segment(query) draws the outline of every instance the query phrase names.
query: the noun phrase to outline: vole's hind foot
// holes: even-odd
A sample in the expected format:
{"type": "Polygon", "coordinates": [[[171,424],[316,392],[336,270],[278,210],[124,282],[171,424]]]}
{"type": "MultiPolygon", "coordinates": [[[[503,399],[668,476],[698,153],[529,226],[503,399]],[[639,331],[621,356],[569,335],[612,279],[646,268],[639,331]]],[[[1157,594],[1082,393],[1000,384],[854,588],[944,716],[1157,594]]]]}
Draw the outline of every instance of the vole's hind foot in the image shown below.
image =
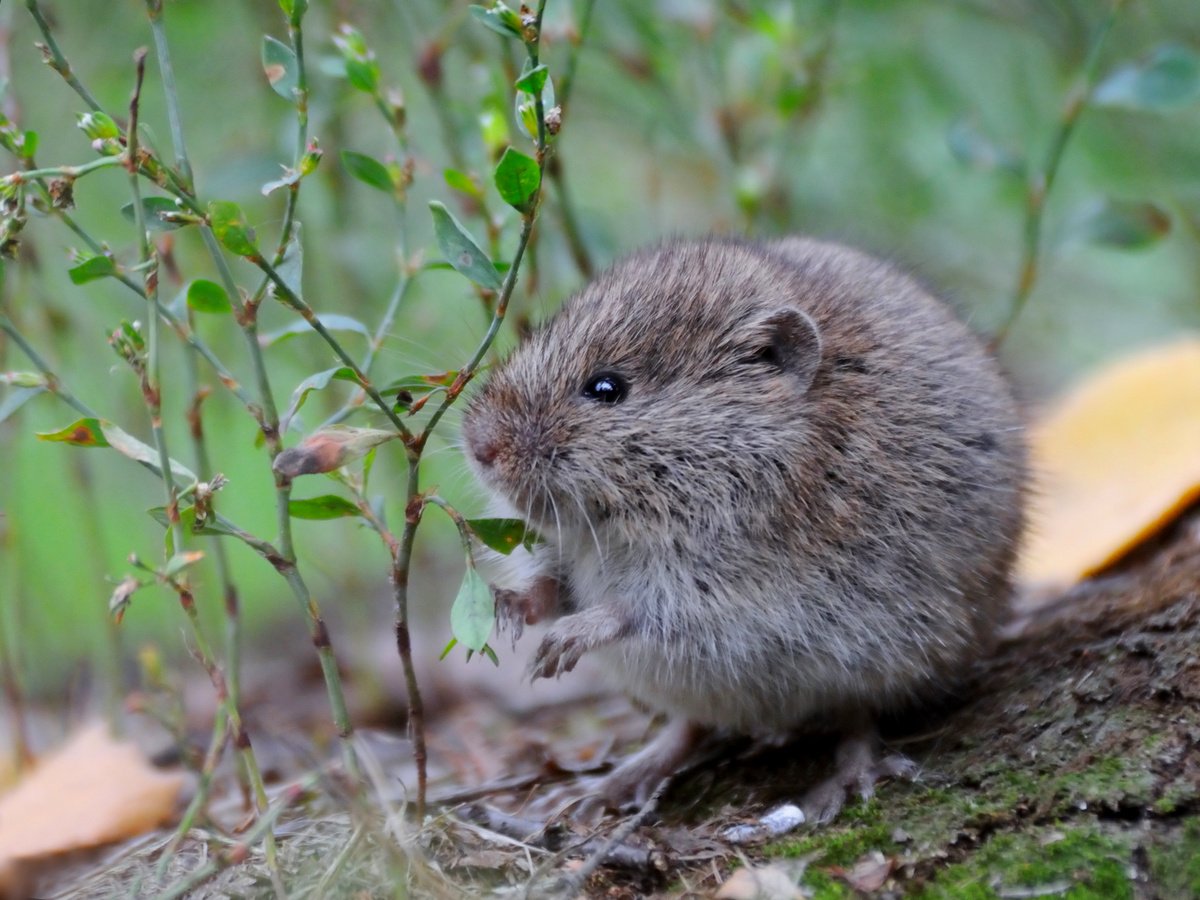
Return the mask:
{"type": "Polygon", "coordinates": [[[869,739],[862,736],[847,739],[839,748],[837,769],[834,775],[809,790],[800,803],[805,822],[819,826],[832,822],[841,811],[848,797],[853,794],[867,801],[874,795],[876,784],[884,779],[897,778],[912,779],[918,774],[918,766],[911,760],[901,754],[878,755],[875,749],[873,735],[869,739]]]}
{"type": "Polygon", "coordinates": [[[566,814],[575,821],[585,824],[596,824],[606,811],[622,812],[642,807],[654,794],[666,779],[680,769],[709,730],[683,719],[676,719],[666,723],[655,739],[608,774],[581,779],[556,790],[538,805],[548,815],[566,814]]]}
{"type": "Polygon", "coordinates": [[[822,826],[831,823],[842,810],[848,797],[854,795],[866,800],[873,796],[876,784],[885,779],[901,778],[912,781],[920,770],[915,762],[900,754],[880,755],[877,732],[870,729],[852,733],[841,740],[836,753],[836,768],[833,775],[810,789],[798,805],[784,804],[766,813],[754,823],[732,826],[724,830],[723,837],[735,843],[746,843],[780,836],[803,824],[822,826]]]}

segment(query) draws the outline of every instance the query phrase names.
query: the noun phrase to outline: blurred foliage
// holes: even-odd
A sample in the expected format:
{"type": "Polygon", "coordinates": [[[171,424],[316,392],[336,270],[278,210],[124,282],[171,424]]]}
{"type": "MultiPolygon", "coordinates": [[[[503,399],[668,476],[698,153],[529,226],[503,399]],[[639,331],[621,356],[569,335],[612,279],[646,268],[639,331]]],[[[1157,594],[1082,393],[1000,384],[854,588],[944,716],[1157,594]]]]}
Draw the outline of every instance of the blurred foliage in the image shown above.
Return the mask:
{"type": "MultiPolygon", "coordinates": [[[[587,266],[667,234],[808,232],[850,241],[902,261],[955,300],[983,332],[1005,320],[1019,274],[1028,182],[1046,157],[1109,6],[1092,0],[845,0],[736,2],[608,0],[596,4],[574,71],[567,66],[586,6],[584,0],[551,0],[542,52],[564,112],[554,160],[576,216],[564,220],[562,192],[551,189],[514,303],[517,320],[542,318],[581,283],[587,266]]],[[[310,129],[324,154],[301,191],[304,296],[316,310],[375,326],[396,284],[399,240],[428,262],[440,260],[427,200],[443,201],[499,260],[510,255],[519,221],[503,204],[529,195],[528,170],[515,168],[499,196],[489,175],[501,151],[526,127],[508,97],[520,70],[519,46],[480,26],[464,3],[432,0],[357,3],[313,1],[305,22],[310,89],[310,129]],[[405,124],[412,160],[407,212],[400,221],[389,193],[406,189],[391,137],[364,87],[405,124]]],[[[1200,169],[1195,164],[1200,117],[1196,86],[1200,9],[1193,0],[1142,0],[1122,8],[1097,60],[1097,104],[1083,111],[1044,209],[1039,280],[1004,350],[1028,397],[1042,397],[1100,358],[1200,323],[1200,169]]],[[[33,433],[56,430],[79,417],[43,394],[0,423],[0,598],[10,653],[32,689],[56,689],[98,652],[108,598],[130,552],[155,557],[163,529],[144,511],[163,502],[155,480],[120,456],[37,442],[33,433]]],[[[191,160],[201,198],[235,200],[258,232],[278,233],[294,147],[285,23],[275,4],[170,0],[165,12],[191,160]]],[[[56,219],[31,214],[5,272],[0,303],[79,396],[130,431],[149,434],[138,383],[105,346],[106,335],[145,308],[96,261],[72,256],[80,241],[56,219]]],[[[39,35],[24,7],[0,5],[2,111],[18,127],[3,171],[18,170],[22,135],[35,132],[38,165],[80,165],[96,157],[74,117],[86,108],[34,48],[39,35]]],[[[327,601],[343,663],[391,616],[387,557],[354,517],[297,522],[298,553],[315,594],[327,601]]],[[[446,267],[428,267],[415,278],[374,371],[381,383],[452,370],[470,356],[489,320],[477,290],[446,267]]],[[[106,110],[126,110],[133,81],[132,52],[152,41],[142,3],[108,4],[103,16],[76,0],[48,6],[59,44],[106,110]]],[[[229,480],[220,509],[255,534],[274,534],[273,489],[250,417],[202,370],[214,391],[203,408],[217,467],[229,480]]],[[[177,278],[164,268],[164,301],[184,290],[201,334],[246,384],[252,373],[195,228],[155,234],[170,242],[177,278]]],[[[433,516],[418,545],[415,600],[430,623],[425,655],[438,653],[449,632],[447,613],[461,569],[451,523],[433,516]]],[[[127,176],[117,168],[80,178],[73,187],[77,221],[124,259],[136,256],[127,176]]],[[[280,305],[262,306],[262,333],[278,337],[265,350],[282,410],[292,389],[338,361],[280,305]]],[[[278,580],[260,558],[236,544],[231,557],[251,630],[293,612],[278,580]]],[[[139,593],[121,626],[130,644],[154,639],[176,653],[174,601],[165,590],[139,593]]],[[[424,480],[469,515],[483,508],[451,440],[429,456],[424,480]]],[[[176,455],[187,459],[183,350],[170,339],[163,358],[165,424],[176,455]]],[[[402,521],[403,454],[381,447],[372,482],[391,521],[402,521]]],[[[152,53],[141,110],[148,137],[170,158],[166,107],[152,53]]],[[[330,374],[296,414],[311,429],[353,389],[330,374]]],[[[204,565],[196,575],[201,613],[214,626],[220,609],[204,565]]],[[[18,348],[0,339],[0,371],[30,369],[18,348]]],[[[296,487],[298,500],[330,492],[310,478],[296,487]]],[[[24,389],[0,385],[0,410],[24,389]]],[[[235,261],[238,280],[254,284],[258,273],[235,261]]],[[[345,345],[361,355],[366,342],[348,331],[345,345]]]]}

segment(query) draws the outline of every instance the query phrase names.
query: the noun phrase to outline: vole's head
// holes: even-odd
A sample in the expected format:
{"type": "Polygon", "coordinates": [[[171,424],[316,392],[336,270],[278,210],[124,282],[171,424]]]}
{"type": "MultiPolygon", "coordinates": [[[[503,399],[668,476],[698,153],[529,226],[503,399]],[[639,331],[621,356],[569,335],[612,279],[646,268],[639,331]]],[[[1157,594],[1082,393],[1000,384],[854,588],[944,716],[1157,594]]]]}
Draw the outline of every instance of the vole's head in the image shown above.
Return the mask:
{"type": "Polygon", "coordinates": [[[806,287],[797,268],[758,246],[728,241],[674,242],[627,258],[596,279],[515,350],[471,402],[463,426],[469,461],[484,483],[534,523],[547,527],[613,522],[633,531],[671,519],[701,527],[783,494],[805,450],[808,392],[821,362],[821,341],[816,325],[795,303],[806,287]]]}

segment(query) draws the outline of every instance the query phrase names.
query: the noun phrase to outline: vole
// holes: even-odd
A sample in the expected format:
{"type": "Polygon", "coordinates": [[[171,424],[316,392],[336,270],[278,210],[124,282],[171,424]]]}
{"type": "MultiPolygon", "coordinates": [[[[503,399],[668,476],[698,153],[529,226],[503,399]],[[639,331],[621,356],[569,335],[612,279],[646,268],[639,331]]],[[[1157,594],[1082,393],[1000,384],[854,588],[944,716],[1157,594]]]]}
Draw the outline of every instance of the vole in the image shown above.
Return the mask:
{"type": "Polygon", "coordinates": [[[903,757],[880,758],[874,720],[945,684],[985,647],[1006,607],[1023,514],[1027,462],[1021,415],[997,361],[950,309],[913,279],[885,262],[844,246],[803,238],[764,242],[714,238],[671,241],[621,260],[569,300],[499,365],[469,404],[463,427],[468,460],[485,486],[545,538],[523,561],[518,588],[496,593],[504,612],[529,621],[556,620],[530,664],[534,678],[569,672],[584,653],[596,656],[618,687],[670,719],[656,740],[603,779],[596,794],[611,808],[638,801],[684,760],[698,737],[714,729],[738,733],[784,733],[818,718],[841,732],[836,775],[806,793],[794,818],[821,823],[836,817],[850,789],[869,795],[878,778],[910,769],[903,757]]]}

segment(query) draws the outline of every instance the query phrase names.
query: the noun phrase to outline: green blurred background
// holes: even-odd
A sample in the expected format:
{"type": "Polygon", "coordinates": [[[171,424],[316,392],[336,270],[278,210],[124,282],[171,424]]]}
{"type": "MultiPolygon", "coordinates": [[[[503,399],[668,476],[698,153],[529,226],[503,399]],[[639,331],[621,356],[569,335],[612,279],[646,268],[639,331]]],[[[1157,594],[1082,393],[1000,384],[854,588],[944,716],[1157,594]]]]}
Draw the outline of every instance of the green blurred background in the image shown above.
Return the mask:
{"type": "MultiPolygon", "coordinates": [[[[900,261],[951,297],[983,332],[1004,320],[1019,268],[1025,179],[1009,169],[1041,165],[1108,3],[1075,0],[934,0],[710,3],[699,0],[598,0],[581,52],[576,82],[557,148],[585,243],[598,263],[660,236],[714,231],[768,235],[800,230],[853,242],[900,261]]],[[[305,297],[318,311],[351,314],[374,328],[395,284],[397,220],[389,198],[347,177],[337,157],[346,148],[384,158],[395,149],[369,101],[349,86],[331,36],[342,21],[358,27],[376,52],[386,82],[404,92],[415,175],[406,213],[410,248],[437,260],[426,200],[443,199],[477,235],[483,227],[441,178],[451,159],[444,128],[459,133],[468,167],[487,182],[491,164],[480,136],[480,113],[511,110],[510,73],[518,47],[479,27],[459,1],[314,2],[304,23],[311,85],[311,131],[326,157],[301,190],[305,297]],[[443,118],[417,71],[440,48],[443,118]]],[[[1084,112],[1046,209],[1040,281],[1003,352],[1032,404],[1052,395],[1076,373],[1120,352],[1196,328],[1199,322],[1200,105],[1184,98],[1167,112],[1099,107],[1084,112]],[[1151,204],[1169,220],[1121,245],[1095,240],[1094,208],[1105,198],[1151,204]]],[[[107,599],[130,553],[157,560],[163,532],[144,512],[163,501],[155,478],[115,453],[43,443],[32,437],[78,417],[47,394],[0,424],[0,590],[8,653],[32,693],[51,699],[85,678],[102,646],[107,599]]],[[[168,0],[165,14],[199,196],[240,202],[263,240],[275,240],[283,197],[259,192],[293,157],[293,109],[267,86],[259,59],[263,35],[287,36],[276,3],[168,0]]],[[[66,274],[75,237],[56,220],[33,216],[16,260],[6,261],[2,303],[76,394],[131,433],[150,439],[136,381],[104,342],[121,319],[143,317],[142,301],[112,280],[73,286],[66,274]]],[[[392,618],[387,557],[375,536],[348,520],[295,523],[301,567],[330,619],[342,662],[392,618]]],[[[375,368],[378,379],[458,368],[484,332],[486,317],[468,282],[451,271],[419,275],[375,368]]],[[[2,5],[6,114],[40,136],[39,165],[80,164],[95,157],[74,118],[85,106],[38,55],[36,27],[21,3],[2,5]]],[[[131,53],[152,41],[142,3],[60,0],[48,5],[62,49],[106,109],[124,112],[132,85],[131,53]]],[[[253,421],[204,369],[214,393],[204,408],[215,466],[231,479],[218,507],[248,530],[274,538],[273,486],[253,421]]],[[[1099,79],[1171,43],[1185,59],[1200,48],[1200,5],[1192,0],[1144,0],[1122,10],[1100,58],[1099,79]]],[[[441,516],[429,515],[419,540],[415,597],[429,644],[447,639],[446,612],[461,573],[461,553],[441,516]]],[[[250,634],[296,634],[295,646],[272,643],[272,653],[311,653],[284,583],[259,558],[229,543],[250,634]]],[[[564,239],[557,194],[551,189],[538,230],[536,289],[521,279],[516,313],[542,317],[582,282],[564,239]]],[[[133,227],[118,212],[130,198],[124,173],[112,169],[78,180],[77,220],[126,259],[136,254],[133,227]]],[[[152,640],[170,657],[185,653],[175,599],[162,589],[138,593],[122,627],[128,650],[152,640]]],[[[267,350],[278,403],[306,376],[334,364],[326,345],[304,334],[267,350]]],[[[454,445],[455,415],[423,478],[468,512],[482,507],[454,445]]],[[[181,349],[168,337],[163,372],[167,421],[173,454],[189,463],[181,349]]],[[[542,59],[560,80],[584,6],[581,0],[550,0],[542,59]]],[[[241,336],[226,317],[201,316],[198,329],[240,378],[251,380],[241,336]]],[[[391,445],[382,451],[371,482],[386,494],[391,522],[402,520],[402,461],[391,445]]],[[[145,120],[169,159],[169,129],[152,52],[143,106],[145,120]]],[[[194,228],[173,233],[183,280],[214,275],[194,228]]],[[[195,576],[208,626],[220,621],[215,576],[203,567],[195,576]]],[[[346,395],[344,385],[312,397],[303,420],[311,428],[346,395]]],[[[0,371],[30,368],[16,347],[0,339],[0,371]]],[[[338,490],[317,476],[296,482],[300,498],[338,490]]],[[[264,331],[289,323],[289,312],[264,304],[264,331]]],[[[503,231],[504,257],[512,253],[516,222],[511,210],[503,231]]],[[[531,151],[508,117],[514,146],[531,151]]],[[[360,336],[345,336],[353,353],[366,349],[360,336]]],[[[248,267],[236,273],[251,288],[258,279],[248,267]]],[[[180,287],[164,281],[165,300],[180,287]]]]}

